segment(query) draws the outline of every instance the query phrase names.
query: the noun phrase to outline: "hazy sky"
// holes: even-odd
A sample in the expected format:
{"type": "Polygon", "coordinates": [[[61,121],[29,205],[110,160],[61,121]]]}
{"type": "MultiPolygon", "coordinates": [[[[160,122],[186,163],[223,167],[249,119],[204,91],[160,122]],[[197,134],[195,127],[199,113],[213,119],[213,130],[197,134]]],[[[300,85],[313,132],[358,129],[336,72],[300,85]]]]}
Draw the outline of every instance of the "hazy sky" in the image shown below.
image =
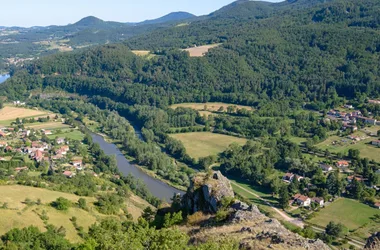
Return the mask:
{"type": "MultiPolygon", "coordinates": [[[[175,11],[186,11],[198,15],[208,14],[234,1],[232,0],[1,0],[0,26],[19,26],[28,27],[32,26],[63,25],[70,23],[74,23],[84,17],[92,15],[107,21],[136,22],[156,18],[175,11]]],[[[273,2],[279,2],[282,0],[267,0],[273,2]]]]}

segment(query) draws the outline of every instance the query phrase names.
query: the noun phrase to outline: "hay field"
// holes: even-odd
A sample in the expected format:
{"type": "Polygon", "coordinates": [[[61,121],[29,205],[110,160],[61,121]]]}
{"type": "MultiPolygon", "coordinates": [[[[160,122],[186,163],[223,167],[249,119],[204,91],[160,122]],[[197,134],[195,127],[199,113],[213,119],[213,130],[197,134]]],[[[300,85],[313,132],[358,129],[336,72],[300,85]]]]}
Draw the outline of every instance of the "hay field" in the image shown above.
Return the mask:
{"type": "Polygon", "coordinates": [[[9,106],[5,106],[4,108],[0,110],[0,121],[3,121],[14,120],[17,118],[22,118],[40,116],[41,116],[47,113],[42,111],[32,109],[22,108],[9,106]]]}
{"type": "Polygon", "coordinates": [[[247,139],[241,138],[225,135],[208,132],[192,132],[194,133],[189,133],[171,134],[170,136],[181,141],[184,145],[188,154],[192,157],[198,159],[196,158],[205,157],[211,155],[216,155],[219,153],[224,151],[231,143],[236,143],[240,145],[244,145],[247,141],[247,139]]]}
{"type": "Polygon", "coordinates": [[[216,47],[220,45],[221,44],[210,44],[212,45],[207,45],[196,47],[186,49],[182,50],[185,51],[189,52],[191,58],[192,57],[202,57],[211,49],[216,47]]]}

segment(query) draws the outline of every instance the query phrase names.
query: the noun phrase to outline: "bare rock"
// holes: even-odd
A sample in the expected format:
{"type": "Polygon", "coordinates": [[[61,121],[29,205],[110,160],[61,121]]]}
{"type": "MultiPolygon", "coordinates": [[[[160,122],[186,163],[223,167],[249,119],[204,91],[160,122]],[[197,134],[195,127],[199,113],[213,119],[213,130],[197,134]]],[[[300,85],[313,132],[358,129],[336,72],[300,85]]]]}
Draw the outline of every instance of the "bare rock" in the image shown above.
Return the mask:
{"type": "Polygon", "coordinates": [[[377,232],[372,235],[372,236],[368,238],[364,249],[373,249],[380,250],[380,232],[377,232]]]}

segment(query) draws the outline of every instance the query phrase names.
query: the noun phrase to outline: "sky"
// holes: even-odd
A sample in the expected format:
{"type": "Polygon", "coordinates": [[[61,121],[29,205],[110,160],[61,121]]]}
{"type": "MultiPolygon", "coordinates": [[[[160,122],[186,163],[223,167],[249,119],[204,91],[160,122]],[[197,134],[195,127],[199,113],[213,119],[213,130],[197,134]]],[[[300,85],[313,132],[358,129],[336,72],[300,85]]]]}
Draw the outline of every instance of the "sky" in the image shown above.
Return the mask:
{"type": "MultiPolygon", "coordinates": [[[[208,14],[234,1],[232,0],[1,0],[0,22],[0,26],[19,26],[23,27],[57,25],[66,25],[70,23],[74,23],[87,16],[95,16],[107,21],[132,22],[138,22],[150,19],[154,19],[175,11],[186,11],[198,15],[208,14]]],[[[279,2],[282,0],[266,0],[272,2],[279,2]]]]}

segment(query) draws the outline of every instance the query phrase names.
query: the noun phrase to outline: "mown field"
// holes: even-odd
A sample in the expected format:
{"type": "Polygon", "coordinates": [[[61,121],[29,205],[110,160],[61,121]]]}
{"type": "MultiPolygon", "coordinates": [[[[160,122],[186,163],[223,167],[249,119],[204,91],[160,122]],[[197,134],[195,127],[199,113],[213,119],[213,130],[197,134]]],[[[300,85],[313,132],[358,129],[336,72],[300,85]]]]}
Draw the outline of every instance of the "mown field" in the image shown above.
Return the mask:
{"type": "Polygon", "coordinates": [[[39,130],[40,129],[60,129],[69,128],[70,126],[61,122],[48,122],[44,123],[38,123],[28,124],[24,126],[31,129],[39,130]]]}
{"type": "Polygon", "coordinates": [[[3,125],[8,125],[12,122],[18,118],[26,118],[39,117],[47,114],[47,112],[33,109],[22,108],[10,106],[4,106],[0,111],[0,124],[3,125]]]}
{"type": "Polygon", "coordinates": [[[78,140],[80,141],[84,139],[84,135],[81,131],[74,129],[67,129],[65,130],[61,130],[61,132],[59,133],[55,133],[55,131],[53,131],[53,134],[48,136],[49,139],[54,139],[57,137],[61,137],[70,139],[74,140],[78,140]]]}
{"type": "MultiPolygon", "coordinates": [[[[75,195],[43,189],[31,187],[13,185],[11,186],[0,186],[0,207],[6,202],[8,209],[1,208],[0,225],[0,236],[13,228],[21,228],[33,225],[44,231],[46,226],[40,216],[44,210],[47,214],[48,218],[48,223],[58,227],[63,226],[66,230],[66,238],[73,242],[78,242],[82,239],[77,235],[76,229],[70,219],[75,216],[77,219],[78,226],[82,226],[87,232],[89,226],[107,216],[97,212],[93,204],[96,198],[90,197],[80,197],[75,195]],[[63,197],[75,203],[81,198],[85,198],[89,208],[89,212],[74,206],[67,211],[59,211],[49,205],[50,203],[60,197],[63,197]],[[42,205],[26,205],[24,202],[26,198],[36,201],[40,198],[42,205]]],[[[140,198],[136,196],[132,196],[129,200],[127,205],[129,214],[130,212],[135,220],[142,214],[142,211],[148,204],[140,198]]],[[[114,219],[119,219],[115,215],[114,219]]]]}
{"type": "Polygon", "coordinates": [[[323,209],[317,213],[315,217],[308,221],[319,226],[324,227],[331,221],[342,223],[351,231],[358,230],[359,237],[364,238],[368,237],[370,233],[371,229],[374,229],[380,225],[374,223],[372,219],[375,214],[380,215],[380,210],[376,209],[352,199],[340,198],[323,209]]]}
{"type": "Polygon", "coordinates": [[[230,144],[235,143],[240,145],[244,145],[247,141],[247,139],[241,138],[225,135],[208,132],[195,132],[191,133],[185,133],[175,134],[169,135],[174,138],[180,140],[184,145],[186,149],[188,154],[192,157],[198,159],[196,158],[205,157],[211,155],[216,155],[221,152],[225,150],[230,144]]]}
{"type": "Polygon", "coordinates": [[[196,47],[185,49],[183,50],[189,52],[191,58],[192,57],[202,57],[211,49],[216,47],[220,45],[221,44],[210,44],[212,45],[207,45],[196,47]]]}

